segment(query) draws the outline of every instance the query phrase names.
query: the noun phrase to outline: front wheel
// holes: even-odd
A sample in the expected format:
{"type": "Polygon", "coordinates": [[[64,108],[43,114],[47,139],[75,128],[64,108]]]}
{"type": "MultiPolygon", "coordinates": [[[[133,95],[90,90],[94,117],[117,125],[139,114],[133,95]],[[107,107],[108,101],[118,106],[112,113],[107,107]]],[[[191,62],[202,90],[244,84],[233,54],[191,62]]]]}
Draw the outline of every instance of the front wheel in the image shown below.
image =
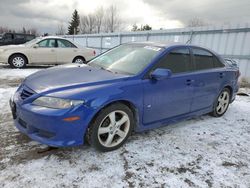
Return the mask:
{"type": "Polygon", "coordinates": [[[11,56],[9,62],[9,63],[12,68],[24,68],[26,66],[27,62],[27,60],[25,56],[20,54],[15,54],[11,56]]]}
{"type": "Polygon", "coordinates": [[[103,151],[105,152],[114,150],[118,148],[122,145],[123,145],[131,133],[132,129],[134,125],[134,120],[132,111],[126,105],[119,103],[118,103],[107,107],[100,112],[89,127],[87,135],[87,139],[90,144],[98,150],[103,151]]]}
{"type": "Polygon", "coordinates": [[[214,105],[213,112],[212,110],[211,115],[215,117],[219,117],[223,115],[227,110],[229,106],[230,102],[230,90],[228,88],[224,88],[217,99],[214,105]]]}

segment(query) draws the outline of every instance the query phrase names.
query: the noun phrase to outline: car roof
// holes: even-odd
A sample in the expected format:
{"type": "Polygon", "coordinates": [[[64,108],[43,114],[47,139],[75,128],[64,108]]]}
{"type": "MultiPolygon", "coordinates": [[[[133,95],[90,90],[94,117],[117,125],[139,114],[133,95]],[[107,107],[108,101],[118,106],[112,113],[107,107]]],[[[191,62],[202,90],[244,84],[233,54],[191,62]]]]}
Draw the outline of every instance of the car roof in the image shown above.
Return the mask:
{"type": "Polygon", "coordinates": [[[46,39],[64,39],[69,40],[63,37],[55,36],[44,36],[46,37],[41,37],[39,38],[46,39]]]}
{"type": "Polygon", "coordinates": [[[173,47],[192,47],[201,48],[207,50],[216,55],[219,55],[216,52],[208,48],[201,46],[196,45],[188,44],[177,42],[171,42],[161,41],[157,42],[151,41],[148,41],[144,42],[131,42],[127,44],[139,44],[153,46],[168,49],[166,48],[173,47]]]}
{"type": "Polygon", "coordinates": [[[127,44],[139,44],[153,46],[165,48],[172,47],[184,46],[187,47],[194,47],[203,48],[208,50],[210,50],[205,47],[194,45],[188,44],[177,42],[169,42],[161,41],[157,42],[151,41],[147,41],[145,42],[131,42],[127,44]]]}

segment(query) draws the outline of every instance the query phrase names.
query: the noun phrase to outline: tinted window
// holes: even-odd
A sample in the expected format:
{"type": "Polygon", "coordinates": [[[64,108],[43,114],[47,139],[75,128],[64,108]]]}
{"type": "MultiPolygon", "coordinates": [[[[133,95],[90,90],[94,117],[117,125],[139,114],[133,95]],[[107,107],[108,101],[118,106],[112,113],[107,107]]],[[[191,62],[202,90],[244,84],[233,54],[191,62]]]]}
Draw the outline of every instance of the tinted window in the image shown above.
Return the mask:
{"type": "Polygon", "coordinates": [[[214,67],[224,67],[225,66],[218,58],[214,56],[214,67]]]}
{"type": "Polygon", "coordinates": [[[27,41],[29,41],[35,38],[35,37],[31,35],[27,35],[26,38],[27,41]]]}
{"type": "Polygon", "coordinates": [[[74,45],[70,42],[66,40],[57,40],[58,46],[60,48],[75,48],[75,45],[74,45]]]}
{"type": "Polygon", "coordinates": [[[194,61],[196,68],[196,70],[210,69],[214,67],[213,63],[214,59],[214,57],[211,53],[207,51],[202,49],[195,48],[193,49],[194,61]]]}
{"type": "Polygon", "coordinates": [[[158,68],[162,68],[169,69],[174,73],[178,73],[185,72],[191,70],[191,65],[190,54],[188,48],[179,48],[173,50],[159,61],[159,62],[154,69],[158,68]]]}
{"type": "Polygon", "coordinates": [[[9,41],[8,42],[13,40],[13,34],[5,34],[5,41],[9,41]]]}
{"type": "Polygon", "coordinates": [[[51,48],[55,47],[55,39],[46,39],[48,40],[44,40],[38,43],[39,47],[44,47],[51,48]]]}
{"type": "Polygon", "coordinates": [[[15,37],[17,39],[24,39],[26,37],[23,35],[16,34],[15,37]]]}

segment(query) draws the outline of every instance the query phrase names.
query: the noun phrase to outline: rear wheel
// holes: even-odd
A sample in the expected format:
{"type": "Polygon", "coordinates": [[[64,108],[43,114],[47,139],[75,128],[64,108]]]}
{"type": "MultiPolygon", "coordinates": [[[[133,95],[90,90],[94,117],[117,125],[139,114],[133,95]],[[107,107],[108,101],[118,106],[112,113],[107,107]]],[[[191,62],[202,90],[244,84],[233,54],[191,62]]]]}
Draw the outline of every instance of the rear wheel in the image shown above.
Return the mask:
{"type": "Polygon", "coordinates": [[[228,88],[224,88],[217,99],[214,105],[213,112],[212,110],[211,115],[215,117],[219,117],[223,115],[227,110],[229,106],[230,102],[230,90],[228,88]]]}
{"type": "Polygon", "coordinates": [[[109,106],[101,111],[94,120],[88,130],[87,137],[88,142],[94,147],[98,150],[103,151],[105,152],[114,150],[118,148],[122,145],[123,145],[131,133],[132,129],[134,125],[133,113],[132,112],[126,105],[119,103],[109,106]]]}
{"type": "Polygon", "coordinates": [[[12,68],[24,68],[26,66],[27,62],[27,60],[25,56],[21,54],[15,54],[11,56],[9,60],[9,63],[12,68]]]}
{"type": "Polygon", "coordinates": [[[79,57],[75,57],[73,61],[73,63],[77,63],[81,64],[86,63],[86,61],[83,57],[77,56],[79,57]]]}

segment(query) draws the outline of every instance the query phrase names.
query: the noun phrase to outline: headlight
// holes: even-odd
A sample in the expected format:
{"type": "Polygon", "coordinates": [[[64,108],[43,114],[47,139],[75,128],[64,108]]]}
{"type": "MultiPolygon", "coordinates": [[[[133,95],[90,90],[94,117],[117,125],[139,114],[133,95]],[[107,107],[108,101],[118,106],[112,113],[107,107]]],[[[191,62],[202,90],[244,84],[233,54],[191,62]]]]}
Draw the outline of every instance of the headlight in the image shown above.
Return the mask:
{"type": "Polygon", "coordinates": [[[50,108],[59,109],[66,109],[77,105],[82,104],[85,102],[81,100],[75,100],[63,99],[54,97],[50,97],[44,96],[45,97],[40,97],[33,101],[32,104],[39,106],[50,108]]]}

